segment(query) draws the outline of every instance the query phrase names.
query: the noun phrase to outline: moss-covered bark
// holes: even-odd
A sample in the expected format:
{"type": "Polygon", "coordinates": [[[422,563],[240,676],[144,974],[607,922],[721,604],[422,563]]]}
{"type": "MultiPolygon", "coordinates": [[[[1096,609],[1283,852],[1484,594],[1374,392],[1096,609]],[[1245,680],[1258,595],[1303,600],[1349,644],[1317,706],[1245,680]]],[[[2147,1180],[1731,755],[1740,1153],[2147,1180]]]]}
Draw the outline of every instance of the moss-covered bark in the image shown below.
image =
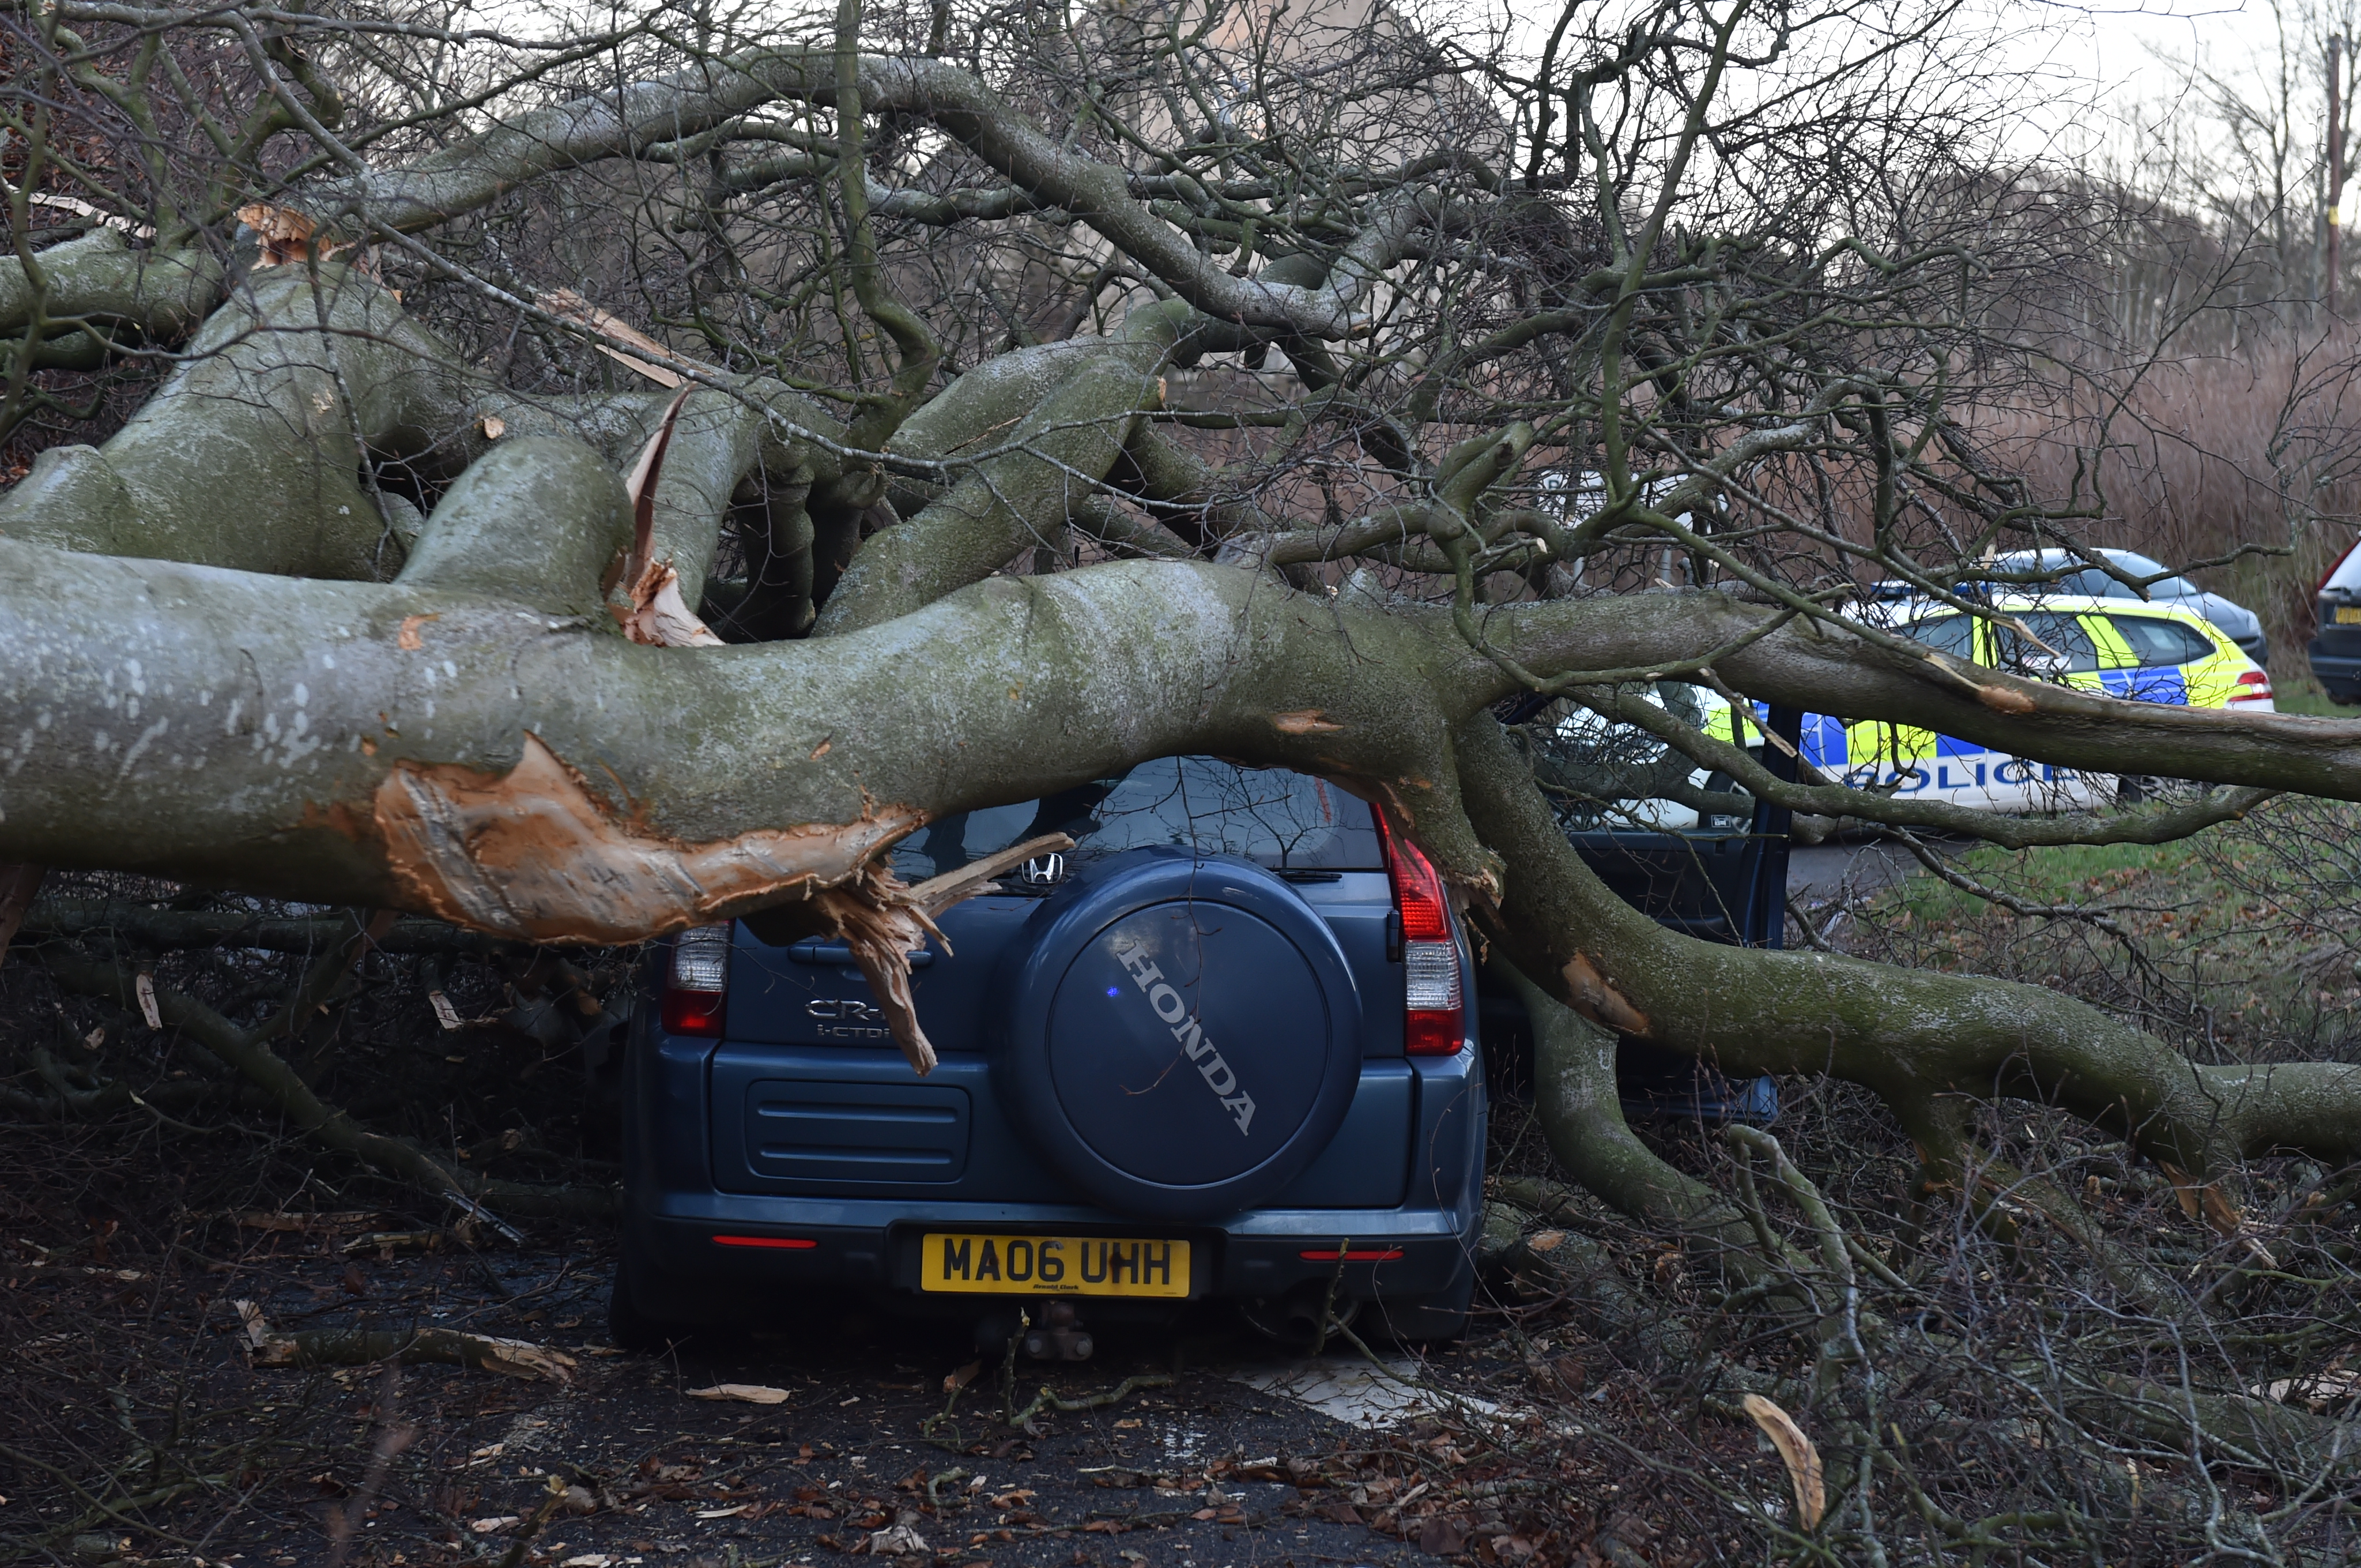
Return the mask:
{"type": "Polygon", "coordinates": [[[1521,970],[1553,996],[1608,1029],[1702,1056],[1735,1077],[1767,1072],[1833,1075],[1874,1089],[1921,1147],[1938,1162],[1959,1146],[1958,1100],[2014,1096],[2062,1106],[2201,1181],[2249,1156],[2292,1149],[2342,1163],[2361,1154],[2361,1067],[2315,1062],[2246,1068],[2206,1068],[2082,1003],[2043,988],[1971,976],[1910,970],[1822,952],[1782,952],[1719,946],[1669,931],[1622,902],[1584,865],[1557,827],[1525,763],[1488,714],[1465,723],[1457,733],[1462,796],[1477,834],[1510,868],[1500,900],[1477,915],[1521,970]]]}

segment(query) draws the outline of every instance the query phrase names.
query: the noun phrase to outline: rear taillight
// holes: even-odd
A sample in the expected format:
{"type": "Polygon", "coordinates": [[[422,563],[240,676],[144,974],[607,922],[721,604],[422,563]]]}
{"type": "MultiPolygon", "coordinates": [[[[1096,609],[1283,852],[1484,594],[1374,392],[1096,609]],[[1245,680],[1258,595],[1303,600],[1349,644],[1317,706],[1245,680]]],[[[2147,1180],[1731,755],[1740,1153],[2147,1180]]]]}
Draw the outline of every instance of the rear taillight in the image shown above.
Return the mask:
{"type": "Polygon", "coordinates": [[[1459,954],[1442,883],[1431,864],[1415,845],[1386,829],[1381,815],[1378,820],[1386,852],[1395,909],[1401,931],[1401,957],[1405,970],[1405,1050],[1410,1055],[1451,1055],[1460,1050],[1464,1034],[1464,1003],[1459,954]]]}
{"type": "Polygon", "coordinates": [[[2325,594],[2331,582],[2356,549],[2361,551],[2361,543],[2356,544],[2339,555],[2323,574],[2315,588],[2315,598],[2325,594]]]}
{"type": "Polygon", "coordinates": [[[2273,700],[2274,695],[2268,674],[2260,670],[2249,670],[2237,676],[2235,688],[2226,700],[2230,704],[2273,700]]]}
{"type": "Polygon", "coordinates": [[[727,925],[686,929],[675,938],[662,1000],[662,1027],[669,1034],[719,1036],[723,1029],[732,927],[727,925]]]}

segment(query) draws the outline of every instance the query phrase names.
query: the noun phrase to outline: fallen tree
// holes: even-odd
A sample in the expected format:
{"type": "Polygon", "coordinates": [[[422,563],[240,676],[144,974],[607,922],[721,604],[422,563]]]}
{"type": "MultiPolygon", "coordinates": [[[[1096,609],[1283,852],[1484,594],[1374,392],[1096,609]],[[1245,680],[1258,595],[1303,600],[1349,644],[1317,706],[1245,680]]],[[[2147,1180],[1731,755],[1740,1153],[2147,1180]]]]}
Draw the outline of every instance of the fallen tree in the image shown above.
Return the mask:
{"type": "MultiPolygon", "coordinates": [[[[1762,1204],[1675,1168],[1621,1124],[1600,1028],[1747,1072],[1828,1076],[1872,1091],[1919,1149],[1918,1209],[1952,1200],[1995,1230],[2029,1205],[2149,1312],[2200,1325],[2202,1306],[2117,1248],[2075,1199],[1980,1146],[1979,1108],[2021,1101],[2070,1112],[2145,1156],[2221,1234],[2254,1250],[2244,1163],[2294,1153],[2336,1167],[2361,1154],[2361,1070],[2335,1061],[2216,1066],[2064,995],[1962,975],[1698,943],[1632,912],[1585,867],[1495,705],[1563,697],[1640,728],[1775,804],[1863,824],[2032,842],[2160,842],[2246,813],[2276,791],[2361,801],[2361,724],[2131,703],[1953,660],[1860,610],[1859,582],[1889,576],[1974,615],[1960,578],[1991,548],[2079,540],[2092,498],[2039,498],[1981,461],[1957,406],[2036,371],[2058,236],[1993,219],[1959,162],[1992,84],[1955,78],[1938,113],[1872,86],[1946,46],[1947,9],[1897,7],[1871,27],[1736,5],[1563,17],[1538,60],[1444,49],[1379,16],[1345,26],[1112,10],[1036,34],[941,7],[909,37],[845,4],[831,31],[798,43],[676,38],[663,18],[572,45],[357,10],[341,18],[64,0],[10,18],[23,90],[0,314],[13,360],[0,427],[43,444],[0,507],[0,861],[59,982],[129,1008],[140,974],[72,944],[114,931],[158,949],[213,941],[320,954],[283,1011],[247,1027],[174,994],[163,1013],[331,1147],[438,1192],[550,1204],[356,1126],[273,1052],[324,1008],[358,952],[627,943],[738,916],[851,938],[888,998],[928,909],[972,887],[901,887],[889,851],[926,823],[1196,751],[1319,774],[1373,802],[1443,870],[1539,1022],[1537,1103],[1564,1174],[1634,1222],[1685,1240],[1710,1272],[1813,1346],[1806,1387],[1848,1433],[1827,1529],[1874,1542],[1873,1497],[1901,1461],[1881,1433],[1874,1365],[1908,1335],[1859,1308],[1852,1252],[1808,1179],[1751,1144],[1809,1219],[1801,1241],[1778,1241],[1762,1204]],[[2070,769],[2203,781],[2195,800],[2029,822],[1792,778],[1640,696],[1664,683],[1956,736],[2070,769]],[[34,905],[43,866],[384,913],[291,919],[34,905]],[[480,53],[479,129],[449,104],[401,110],[407,48],[480,53]],[[1883,199],[1783,150],[1783,136],[1819,114],[1882,157],[1883,199]],[[138,407],[96,445],[59,440],[84,388],[133,388],[138,407]],[[71,116],[117,137],[102,160],[60,128],[71,116]]],[[[2106,1409],[2266,1463],[2343,1473],[2323,1423],[2229,1389],[2172,1405],[2147,1384],[2092,1375],[2060,1416],[2095,1455],[2106,1409]]],[[[1972,1545],[1977,1531],[1927,1502],[1920,1521],[1972,1545]]],[[[921,1071],[929,1053],[906,1007],[895,1030],[921,1071]]],[[[1652,1333],[1665,1356],[1701,1343],[1685,1325],[1652,1333]]]]}

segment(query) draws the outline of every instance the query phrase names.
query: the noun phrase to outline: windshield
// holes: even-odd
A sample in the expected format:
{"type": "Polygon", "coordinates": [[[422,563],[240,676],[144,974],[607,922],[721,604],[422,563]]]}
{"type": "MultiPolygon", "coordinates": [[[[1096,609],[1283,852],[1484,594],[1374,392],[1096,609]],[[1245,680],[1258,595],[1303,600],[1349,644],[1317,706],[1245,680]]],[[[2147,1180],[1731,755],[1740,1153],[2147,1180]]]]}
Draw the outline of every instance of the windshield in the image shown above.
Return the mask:
{"type": "Polygon", "coordinates": [[[1384,857],[1368,805],[1322,780],[1279,769],[1254,769],[1206,757],[1165,758],[1142,764],[1120,778],[1094,781],[1042,799],[947,816],[914,835],[895,850],[895,870],[906,881],[923,881],[1034,837],[1062,831],[1076,840],[1075,858],[1087,861],[1151,845],[1183,846],[1201,853],[1235,855],[1275,870],[1382,871],[1384,857]]]}

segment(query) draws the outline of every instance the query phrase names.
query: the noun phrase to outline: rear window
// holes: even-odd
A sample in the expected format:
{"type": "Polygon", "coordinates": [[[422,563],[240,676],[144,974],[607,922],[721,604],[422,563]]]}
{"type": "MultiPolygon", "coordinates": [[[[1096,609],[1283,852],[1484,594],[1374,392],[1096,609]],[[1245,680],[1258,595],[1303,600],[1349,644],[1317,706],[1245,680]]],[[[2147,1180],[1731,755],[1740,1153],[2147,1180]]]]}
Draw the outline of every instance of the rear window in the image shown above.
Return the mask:
{"type": "Polygon", "coordinates": [[[2361,545],[2356,545],[2343,556],[2322,586],[2324,590],[2342,590],[2349,594],[2361,593],[2361,545]]]}
{"type": "Polygon", "coordinates": [[[2113,614],[2108,618],[2116,632],[2124,638],[2143,667],[2170,666],[2190,663],[2212,656],[2216,651],[2208,639],[2196,630],[2175,621],[2154,617],[2113,614]]]}
{"type": "Polygon", "coordinates": [[[1274,870],[1381,871],[1386,864],[1369,806],[1324,781],[1279,769],[1254,769],[1202,756],[1153,760],[1115,779],[1098,780],[1038,800],[946,817],[910,837],[895,851],[897,874],[911,882],[952,871],[1002,849],[1047,833],[1064,832],[1076,840],[1075,858],[1089,860],[1154,845],[1188,847],[1198,853],[1235,855],[1274,870]]]}

